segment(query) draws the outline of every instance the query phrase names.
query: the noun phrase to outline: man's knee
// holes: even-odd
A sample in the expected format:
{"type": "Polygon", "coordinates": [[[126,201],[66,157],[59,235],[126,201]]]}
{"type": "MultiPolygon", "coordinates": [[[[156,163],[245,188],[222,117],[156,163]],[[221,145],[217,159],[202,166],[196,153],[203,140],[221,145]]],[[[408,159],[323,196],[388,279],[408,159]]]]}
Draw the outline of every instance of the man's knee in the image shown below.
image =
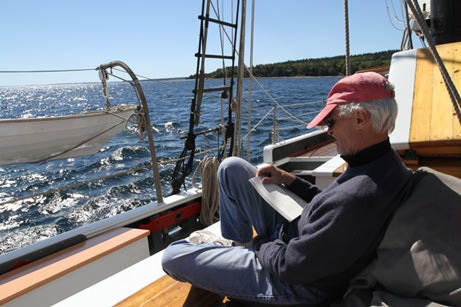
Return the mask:
{"type": "Polygon", "coordinates": [[[233,170],[236,166],[237,167],[241,166],[242,160],[244,161],[244,160],[238,157],[228,157],[221,162],[218,169],[218,173],[221,172],[223,172],[229,169],[233,170]]]}
{"type": "Polygon", "coordinates": [[[218,169],[218,179],[222,180],[233,178],[237,178],[241,179],[246,176],[246,177],[250,177],[255,176],[250,174],[253,170],[254,167],[244,160],[238,157],[228,157],[222,161],[218,169]]]}
{"type": "Polygon", "coordinates": [[[184,240],[184,243],[180,241],[178,241],[171,244],[166,248],[164,249],[161,261],[162,267],[165,272],[171,276],[174,276],[178,269],[179,267],[179,269],[183,266],[179,263],[181,262],[180,256],[181,252],[180,250],[182,245],[187,244],[184,240]]]}

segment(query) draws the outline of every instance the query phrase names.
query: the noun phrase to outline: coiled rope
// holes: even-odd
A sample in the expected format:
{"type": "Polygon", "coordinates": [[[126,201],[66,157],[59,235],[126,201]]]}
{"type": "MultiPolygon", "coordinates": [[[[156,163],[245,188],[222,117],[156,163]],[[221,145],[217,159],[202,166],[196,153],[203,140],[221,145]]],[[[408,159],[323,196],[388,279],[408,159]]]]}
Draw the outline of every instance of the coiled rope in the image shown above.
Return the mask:
{"type": "Polygon", "coordinates": [[[131,135],[138,134],[139,137],[142,142],[144,140],[144,136],[143,132],[145,131],[146,125],[146,119],[144,110],[140,107],[138,107],[135,112],[129,116],[125,123],[125,129],[127,133],[127,134],[131,135]],[[128,125],[131,124],[136,128],[134,129],[129,129],[128,125]]]}
{"type": "Polygon", "coordinates": [[[217,158],[213,156],[214,157],[207,156],[200,162],[193,175],[192,179],[192,183],[195,188],[202,190],[202,199],[200,217],[200,221],[203,225],[208,226],[213,224],[219,221],[219,195],[217,179],[217,171],[219,166],[219,162],[217,158]],[[195,182],[196,177],[198,170],[200,170],[202,185],[201,187],[197,187],[194,182],[195,182]]]}

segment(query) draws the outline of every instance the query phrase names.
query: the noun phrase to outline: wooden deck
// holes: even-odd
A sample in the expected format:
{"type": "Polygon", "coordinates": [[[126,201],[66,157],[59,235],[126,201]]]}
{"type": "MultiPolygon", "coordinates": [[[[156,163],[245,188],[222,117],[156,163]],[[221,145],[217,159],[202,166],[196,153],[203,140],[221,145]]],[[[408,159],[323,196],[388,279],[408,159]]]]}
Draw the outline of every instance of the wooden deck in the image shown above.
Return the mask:
{"type": "Polygon", "coordinates": [[[301,155],[301,156],[306,157],[325,156],[335,156],[338,154],[336,144],[336,142],[331,142],[321,147],[317,147],[301,155]]]}
{"type": "Polygon", "coordinates": [[[220,296],[216,294],[194,287],[187,283],[177,281],[166,275],[165,275],[126,299],[115,305],[117,307],[128,307],[137,306],[141,307],[154,306],[178,306],[193,307],[216,306],[244,306],[239,303],[220,296]]]}

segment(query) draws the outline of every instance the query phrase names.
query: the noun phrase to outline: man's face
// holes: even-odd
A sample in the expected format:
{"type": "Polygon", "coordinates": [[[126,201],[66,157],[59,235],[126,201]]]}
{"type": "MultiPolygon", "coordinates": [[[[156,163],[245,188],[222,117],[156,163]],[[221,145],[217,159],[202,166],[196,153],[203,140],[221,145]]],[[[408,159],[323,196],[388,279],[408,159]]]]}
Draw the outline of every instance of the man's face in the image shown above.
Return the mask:
{"type": "Polygon", "coordinates": [[[356,153],[361,150],[360,144],[361,144],[360,140],[361,136],[358,132],[357,128],[358,118],[354,116],[348,117],[344,116],[340,116],[336,107],[329,115],[325,120],[328,125],[328,133],[333,136],[336,140],[337,150],[339,154],[344,155],[351,155],[356,153]]]}

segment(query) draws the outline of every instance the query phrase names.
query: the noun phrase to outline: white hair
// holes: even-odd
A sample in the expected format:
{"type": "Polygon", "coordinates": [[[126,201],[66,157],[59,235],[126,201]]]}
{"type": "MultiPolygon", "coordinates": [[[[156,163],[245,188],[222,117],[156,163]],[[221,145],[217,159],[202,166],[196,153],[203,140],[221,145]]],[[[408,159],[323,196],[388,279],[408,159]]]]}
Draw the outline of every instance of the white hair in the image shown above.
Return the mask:
{"type": "Polygon", "coordinates": [[[339,116],[351,117],[356,110],[364,109],[369,112],[373,128],[376,132],[381,133],[385,133],[389,134],[393,131],[398,110],[397,104],[394,98],[384,98],[380,99],[372,100],[370,101],[358,102],[343,104],[338,105],[339,116]]]}

